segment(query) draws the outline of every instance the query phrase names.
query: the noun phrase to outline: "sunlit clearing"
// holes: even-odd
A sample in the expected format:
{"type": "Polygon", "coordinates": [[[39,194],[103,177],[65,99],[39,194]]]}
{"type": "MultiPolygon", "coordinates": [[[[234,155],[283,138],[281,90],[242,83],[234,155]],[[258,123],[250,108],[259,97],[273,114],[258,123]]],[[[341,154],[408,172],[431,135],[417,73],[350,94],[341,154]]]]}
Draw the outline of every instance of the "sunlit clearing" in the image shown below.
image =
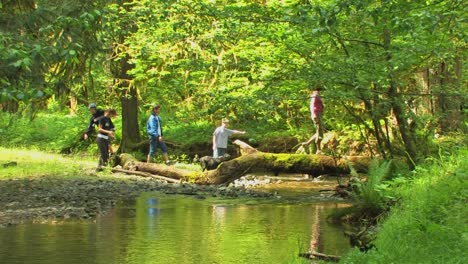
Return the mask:
{"type": "Polygon", "coordinates": [[[64,157],[58,154],[47,153],[34,150],[14,149],[8,149],[0,148],[0,165],[10,163],[14,163],[14,165],[5,167],[2,171],[1,177],[27,177],[42,176],[46,175],[55,176],[73,175],[77,176],[82,175],[84,171],[96,166],[96,161],[91,157],[84,158],[82,157],[64,157]]]}

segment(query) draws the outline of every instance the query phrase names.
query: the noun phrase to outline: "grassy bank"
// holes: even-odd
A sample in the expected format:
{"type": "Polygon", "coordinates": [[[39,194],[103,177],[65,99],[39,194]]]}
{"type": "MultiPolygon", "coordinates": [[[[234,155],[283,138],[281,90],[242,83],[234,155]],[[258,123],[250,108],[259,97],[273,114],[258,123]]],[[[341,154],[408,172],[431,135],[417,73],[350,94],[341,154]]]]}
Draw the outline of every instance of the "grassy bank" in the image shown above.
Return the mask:
{"type": "Polygon", "coordinates": [[[58,177],[66,177],[70,176],[75,177],[81,177],[88,176],[93,173],[97,163],[97,156],[92,155],[86,156],[65,156],[57,154],[47,153],[38,150],[14,149],[0,148],[0,171],[1,169],[0,179],[20,178],[31,177],[51,176],[58,177]]]}
{"type": "Polygon", "coordinates": [[[465,263],[468,258],[468,227],[467,223],[468,215],[468,210],[466,206],[468,199],[468,150],[465,148],[452,155],[444,156],[437,160],[433,159],[427,161],[426,165],[418,167],[410,181],[398,187],[396,191],[401,194],[401,200],[391,211],[389,217],[380,224],[377,238],[374,243],[375,247],[366,253],[355,250],[343,259],[340,263],[465,263]]]}

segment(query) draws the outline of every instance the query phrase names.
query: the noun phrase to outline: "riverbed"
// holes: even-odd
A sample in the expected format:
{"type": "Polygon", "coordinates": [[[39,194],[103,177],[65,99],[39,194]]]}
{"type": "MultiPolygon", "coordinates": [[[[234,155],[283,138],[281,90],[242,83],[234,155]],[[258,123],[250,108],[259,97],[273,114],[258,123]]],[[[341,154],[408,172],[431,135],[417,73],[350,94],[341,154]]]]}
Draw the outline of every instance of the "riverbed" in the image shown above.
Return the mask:
{"type": "MultiPolygon", "coordinates": [[[[0,263],[9,263],[172,263],[308,263],[298,254],[309,251],[313,245],[318,252],[340,256],[349,250],[349,241],[343,234],[346,227],[329,223],[325,218],[336,208],[348,206],[345,201],[335,200],[321,194],[319,190],[333,185],[333,180],[315,180],[295,181],[273,180],[268,184],[259,184],[246,191],[228,191],[231,187],[206,190],[204,194],[200,194],[200,190],[181,186],[174,188],[170,185],[160,183],[144,182],[151,187],[137,189],[145,192],[132,191],[129,184],[116,188],[116,182],[111,184],[98,180],[84,193],[84,189],[73,194],[71,189],[65,189],[69,194],[49,193],[46,179],[40,185],[48,195],[42,197],[39,191],[35,194],[39,202],[45,200],[57,207],[62,199],[82,193],[81,200],[87,197],[99,197],[101,213],[89,214],[83,209],[84,218],[78,210],[65,210],[71,204],[66,202],[64,212],[34,218],[26,217],[20,222],[6,225],[0,229],[0,263]],[[111,196],[102,196],[103,191],[112,187],[111,196]],[[93,189],[102,195],[88,193],[93,189]],[[106,206],[105,197],[110,201],[106,206]]],[[[27,181],[11,186],[18,186],[30,193],[28,186],[33,184],[27,181]]],[[[79,208],[85,201],[78,202],[75,198],[75,207],[79,208]]],[[[86,186],[85,182],[80,182],[77,186],[86,186]]],[[[87,203],[97,203],[95,198],[87,203]]]]}

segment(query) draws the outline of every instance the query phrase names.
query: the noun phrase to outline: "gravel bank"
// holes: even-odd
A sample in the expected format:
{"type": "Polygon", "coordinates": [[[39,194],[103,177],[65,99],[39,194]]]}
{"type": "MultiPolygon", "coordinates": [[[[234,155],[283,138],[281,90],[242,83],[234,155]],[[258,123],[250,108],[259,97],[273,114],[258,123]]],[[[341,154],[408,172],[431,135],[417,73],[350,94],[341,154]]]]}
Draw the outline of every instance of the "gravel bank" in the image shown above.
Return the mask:
{"type": "Polygon", "coordinates": [[[0,227],[8,226],[27,221],[40,221],[70,219],[91,219],[111,208],[119,201],[124,200],[134,199],[142,193],[156,191],[168,194],[175,194],[194,195],[198,198],[202,199],[209,196],[220,197],[270,197],[272,194],[242,188],[219,186],[202,186],[185,183],[179,184],[167,183],[149,178],[116,174],[114,178],[93,176],[74,178],[68,178],[42,177],[26,179],[12,179],[0,181],[0,227]]]}

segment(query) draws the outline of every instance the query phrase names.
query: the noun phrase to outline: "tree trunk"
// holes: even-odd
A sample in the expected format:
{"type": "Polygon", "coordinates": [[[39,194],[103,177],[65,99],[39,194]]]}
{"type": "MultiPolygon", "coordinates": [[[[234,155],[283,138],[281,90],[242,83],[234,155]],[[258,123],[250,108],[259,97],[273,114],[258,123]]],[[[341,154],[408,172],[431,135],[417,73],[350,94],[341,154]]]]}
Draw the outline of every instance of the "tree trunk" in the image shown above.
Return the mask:
{"type": "Polygon", "coordinates": [[[372,158],[359,156],[347,157],[335,160],[331,157],[323,155],[289,154],[277,154],[260,152],[240,140],[237,140],[233,143],[240,146],[242,155],[238,158],[221,163],[217,169],[205,172],[180,169],[170,166],[159,164],[138,162],[130,154],[120,154],[121,159],[120,163],[124,169],[134,171],[141,171],[166,177],[188,181],[194,181],[199,184],[222,184],[229,183],[252,171],[264,171],[276,174],[280,172],[312,174],[317,176],[323,174],[346,174],[350,173],[350,164],[358,172],[366,172],[371,159],[372,158]]]}
{"type": "Polygon", "coordinates": [[[117,168],[113,168],[112,171],[113,172],[120,172],[132,175],[134,175],[146,177],[150,177],[165,181],[167,182],[178,183],[181,181],[179,180],[178,180],[161,176],[155,175],[149,173],[137,171],[131,171],[117,168]]]}
{"type": "Polygon", "coordinates": [[[346,174],[350,173],[349,163],[358,172],[366,172],[371,158],[356,156],[336,160],[329,156],[310,154],[278,154],[259,152],[251,154],[244,155],[235,159],[221,163],[217,169],[205,173],[204,178],[197,180],[197,183],[204,184],[219,184],[232,182],[249,172],[256,171],[264,171],[276,174],[281,172],[292,173],[300,173],[318,176],[324,174],[346,174]]]}
{"type": "Polygon", "coordinates": [[[439,131],[445,134],[452,131],[455,131],[463,126],[463,98],[457,91],[462,89],[463,84],[462,79],[462,63],[460,57],[456,57],[453,61],[441,62],[438,68],[436,79],[439,83],[436,83],[437,97],[435,104],[436,109],[439,116],[439,131]]]}
{"type": "Polygon", "coordinates": [[[391,41],[391,33],[389,29],[385,27],[383,34],[384,43],[383,45],[386,52],[387,67],[388,73],[389,85],[388,90],[388,94],[393,112],[397,121],[400,134],[404,143],[405,149],[407,153],[408,165],[410,169],[414,169],[417,158],[417,153],[414,142],[414,138],[411,134],[406,121],[406,117],[405,110],[402,103],[403,99],[397,89],[397,85],[394,74],[392,63],[392,54],[390,49],[391,41]]]}
{"type": "Polygon", "coordinates": [[[129,152],[133,150],[138,147],[138,143],[142,141],[141,140],[139,129],[138,118],[138,110],[137,89],[133,85],[129,85],[129,87],[122,89],[121,101],[122,109],[122,141],[120,145],[119,153],[125,152],[129,152]]]}
{"type": "MultiPolygon", "coordinates": [[[[132,77],[128,72],[135,67],[129,62],[131,59],[125,43],[126,38],[131,32],[135,30],[131,21],[127,21],[126,19],[122,19],[118,25],[114,26],[120,30],[116,34],[113,43],[112,50],[110,56],[110,70],[114,79],[115,90],[120,98],[122,109],[122,139],[117,153],[129,152],[138,147],[141,140],[138,122],[138,100],[137,96],[138,92],[132,77]],[[121,55],[125,53],[125,57],[121,55]]],[[[120,9],[126,9],[127,12],[130,12],[130,0],[121,0],[116,2],[120,9]]]]}
{"type": "MultiPolygon", "coordinates": [[[[377,147],[379,151],[384,158],[387,158],[387,154],[385,149],[384,146],[385,141],[386,143],[386,139],[382,131],[382,127],[380,123],[380,118],[381,117],[377,117],[376,111],[377,112],[374,105],[372,105],[371,100],[367,99],[364,95],[361,95],[363,101],[366,109],[368,111],[374,127],[371,131],[375,137],[377,141],[377,147]]],[[[374,100],[375,104],[378,104],[380,102],[379,98],[375,95],[374,100]]],[[[382,116],[382,114],[379,114],[379,116],[382,116]]],[[[391,153],[390,151],[390,155],[392,155],[391,153]]]]}
{"type": "Polygon", "coordinates": [[[124,153],[120,155],[120,164],[125,170],[134,171],[139,171],[157,175],[159,175],[174,179],[180,180],[189,181],[190,179],[203,177],[203,173],[198,171],[193,171],[175,168],[175,167],[162,164],[149,163],[141,162],[137,161],[134,157],[129,154],[124,153]]]}

